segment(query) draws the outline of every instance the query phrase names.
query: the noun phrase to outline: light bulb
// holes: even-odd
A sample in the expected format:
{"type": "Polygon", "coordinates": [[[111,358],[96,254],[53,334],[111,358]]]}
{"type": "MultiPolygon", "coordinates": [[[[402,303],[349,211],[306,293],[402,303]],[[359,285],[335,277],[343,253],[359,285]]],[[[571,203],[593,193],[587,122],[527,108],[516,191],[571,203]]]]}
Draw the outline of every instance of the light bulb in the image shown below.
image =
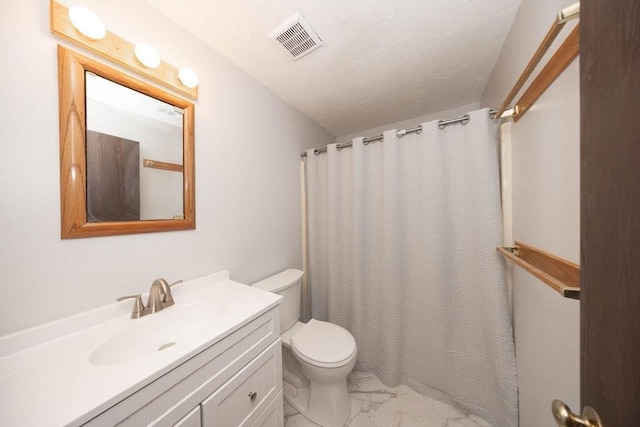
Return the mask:
{"type": "Polygon", "coordinates": [[[161,62],[160,56],[154,48],[147,44],[142,43],[135,46],[135,54],[137,58],[141,63],[147,67],[151,68],[155,68],[159,66],[161,62]]]}
{"type": "Polygon", "coordinates": [[[199,82],[197,74],[192,70],[188,68],[181,68],[178,75],[179,79],[183,85],[189,88],[193,88],[197,86],[199,82]]]}
{"type": "Polygon", "coordinates": [[[99,40],[105,37],[106,33],[106,29],[102,21],[95,13],[88,9],[80,6],[75,6],[70,8],[68,12],[69,18],[75,28],[85,36],[93,40],[99,40]]]}

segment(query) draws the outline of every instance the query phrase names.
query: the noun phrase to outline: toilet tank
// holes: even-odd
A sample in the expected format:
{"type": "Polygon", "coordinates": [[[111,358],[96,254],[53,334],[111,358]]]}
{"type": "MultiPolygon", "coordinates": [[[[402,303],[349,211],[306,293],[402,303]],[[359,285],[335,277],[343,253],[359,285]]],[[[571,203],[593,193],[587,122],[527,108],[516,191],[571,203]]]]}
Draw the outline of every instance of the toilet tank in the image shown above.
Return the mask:
{"type": "Polygon", "coordinates": [[[281,295],[283,298],[280,305],[280,332],[283,333],[293,326],[298,320],[300,316],[301,292],[303,271],[295,269],[289,269],[267,278],[252,285],[254,287],[281,295]]]}

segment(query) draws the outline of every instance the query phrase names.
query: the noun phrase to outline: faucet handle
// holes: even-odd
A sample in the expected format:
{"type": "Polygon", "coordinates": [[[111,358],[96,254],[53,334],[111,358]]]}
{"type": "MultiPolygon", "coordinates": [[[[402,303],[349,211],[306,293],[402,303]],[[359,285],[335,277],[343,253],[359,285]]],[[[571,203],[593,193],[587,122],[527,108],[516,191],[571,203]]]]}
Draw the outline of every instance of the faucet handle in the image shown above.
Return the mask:
{"type": "Polygon", "coordinates": [[[139,318],[145,314],[145,307],[142,301],[142,294],[135,294],[137,295],[122,296],[117,298],[118,302],[129,299],[135,299],[134,305],[131,314],[130,318],[135,319],[139,318]]]}
{"type": "Polygon", "coordinates": [[[163,303],[165,307],[170,306],[174,304],[174,302],[171,291],[171,287],[175,286],[183,282],[183,280],[181,279],[167,286],[166,291],[163,298],[163,303]]]}
{"type": "Polygon", "coordinates": [[[184,280],[180,279],[169,285],[169,287],[172,287],[177,285],[183,283],[183,281],[184,280]]]}

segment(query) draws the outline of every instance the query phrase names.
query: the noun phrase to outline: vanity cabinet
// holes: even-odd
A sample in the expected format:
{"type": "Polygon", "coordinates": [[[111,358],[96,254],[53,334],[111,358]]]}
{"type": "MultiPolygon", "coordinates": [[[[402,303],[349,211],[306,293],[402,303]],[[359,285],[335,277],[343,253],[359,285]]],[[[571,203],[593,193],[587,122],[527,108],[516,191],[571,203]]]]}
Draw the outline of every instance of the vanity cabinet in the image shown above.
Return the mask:
{"type": "Polygon", "coordinates": [[[273,402],[266,408],[258,418],[252,425],[252,427],[283,427],[284,414],[284,410],[283,391],[280,391],[273,402]]]}
{"type": "Polygon", "coordinates": [[[254,426],[283,427],[282,390],[282,361],[279,325],[279,307],[276,306],[137,391],[84,425],[88,427],[116,426],[125,427],[156,426],[211,427],[254,426]]]}
{"type": "Polygon", "coordinates": [[[281,349],[280,341],[277,341],[255,359],[212,395],[202,402],[201,406],[203,426],[218,426],[222,427],[229,426],[251,426],[253,421],[261,414],[281,390],[281,382],[282,376],[277,377],[282,365],[281,356],[277,351],[281,349]]]}
{"type": "Polygon", "coordinates": [[[202,427],[201,418],[201,411],[199,405],[188,414],[176,423],[173,427],[202,427]]]}

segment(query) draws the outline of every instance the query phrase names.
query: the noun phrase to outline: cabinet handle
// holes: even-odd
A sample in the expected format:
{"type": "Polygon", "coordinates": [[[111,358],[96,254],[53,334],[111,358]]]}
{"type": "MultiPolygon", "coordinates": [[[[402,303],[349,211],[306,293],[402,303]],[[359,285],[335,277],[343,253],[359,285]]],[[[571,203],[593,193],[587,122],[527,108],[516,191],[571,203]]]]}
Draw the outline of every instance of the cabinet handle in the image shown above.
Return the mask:
{"type": "Polygon", "coordinates": [[[249,392],[248,397],[249,395],[250,400],[253,401],[255,400],[257,396],[257,392],[249,392]]]}

